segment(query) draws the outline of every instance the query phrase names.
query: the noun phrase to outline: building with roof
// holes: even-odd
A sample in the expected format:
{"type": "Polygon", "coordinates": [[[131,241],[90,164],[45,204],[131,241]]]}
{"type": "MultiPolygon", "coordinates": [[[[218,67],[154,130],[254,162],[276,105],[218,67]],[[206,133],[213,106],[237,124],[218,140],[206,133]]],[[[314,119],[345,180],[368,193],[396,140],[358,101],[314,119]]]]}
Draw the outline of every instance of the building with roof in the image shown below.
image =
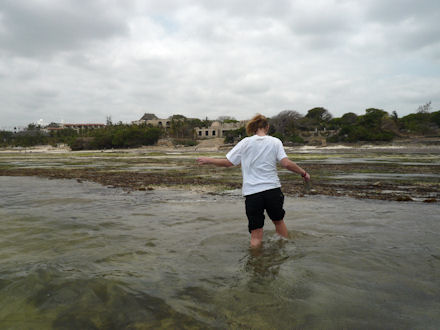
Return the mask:
{"type": "Polygon", "coordinates": [[[222,138],[226,136],[226,132],[238,129],[245,126],[247,121],[242,121],[234,123],[223,123],[218,121],[214,121],[209,127],[195,127],[195,135],[197,139],[216,138],[222,138]]]}

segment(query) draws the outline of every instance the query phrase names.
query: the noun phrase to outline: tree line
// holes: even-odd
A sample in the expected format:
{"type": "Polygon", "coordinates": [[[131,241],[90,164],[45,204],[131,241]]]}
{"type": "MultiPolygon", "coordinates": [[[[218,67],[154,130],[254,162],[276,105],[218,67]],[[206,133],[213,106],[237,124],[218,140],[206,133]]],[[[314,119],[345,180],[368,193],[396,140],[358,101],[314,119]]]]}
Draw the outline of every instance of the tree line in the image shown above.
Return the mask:
{"type": "MultiPolygon", "coordinates": [[[[366,109],[364,114],[360,115],[350,112],[336,118],[326,109],[322,107],[318,107],[308,110],[307,114],[303,115],[294,110],[284,110],[269,119],[270,127],[269,134],[278,137],[285,143],[303,144],[310,140],[311,135],[317,135],[329,142],[346,142],[350,143],[362,141],[390,141],[397,137],[426,136],[439,136],[440,130],[440,111],[432,112],[431,101],[418,108],[416,112],[399,118],[396,111],[389,113],[383,109],[370,108],[366,109]]],[[[154,127],[150,125],[130,125],[121,123],[113,124],[109,120],[105,128],[77,130],[66,128],[46,131],[41,127],[30,123],[27,128],[20,132],[0,131],[0,146],[19,146],[26,147],[45,144],[54,145],[62,143],[69,145],[72,150],[95,149],[128,148],[156,144],[160,137],[168,137],[175,144],[190,146],[197,144],[194,128],[199,127],[209,127],[213,121],[190,118],[180,115],[174,115],[169,118],[169,127],[154,127]]],[[[233,143],[246,136],[245,127],[226,132],[225,143],[233,143]]],[[[223,116],[216,120],[226,123],[233,123],[238,121],[233,117],[223,116]]]]}
{"type": "Polygon", "coordinates": [[[5,146],[28,147],[39,145],[50,145],[67,144],[72,150],[95,149],[128,148],[156,144],[161,134],[161,129],[154,127],[150,127],[124,124],[108,125],[104,128],[83,130],[77,130],[68,128],[46,131],[40,127],[30,124],[25,130],[15,133],[7,131],[0,131],[0,146],[7,147],[5,146]]]}
{"type": "MultiPolygon", "coordinates": [[[[269,119],[270,126],[269,134],[279,138],[285,143],[303,144],[310,140],[311,135],[317,135],[327,142],[345,142],[350,143],[359,142],[392,141],[395,137],[436,136],[440,136],[440,111],[431,112],[431,101],[417,108],[417,112],[399,118],[396,111],[389,113],[383,109],[367,108],[364,115],[358,115],[352,112],[345,113],[343,116],[335,118],[328,110],[322,107],[318,107],[308,110],[307,114],[303,115],[293,110],[285,110],[269,119]]],[[[228,143],[246,136],[243,128],[228,133],[226,139],[228,143]]]]}
{"type": "Polygon", "coordinates": [[[56,123],[48,124],[49,129],[33,124],[29,124],[25,130],[18,132],[0,131],[0,147],[12,146],[23,147],[29,147],[37,145],[51,145],[66,144],[73,150],[84,150],[122,148],[130,148],[156,144],[160,137],[170,137],[173,144],[180,145],[193,145],[197,144],[194,138],[194,128],[198,127],[211,126],[212,120],[189,119],[182,115],[174,115],[170,117],[170,123],[169,127],[157,127],[145,124],[137,125],[125,124],[121,122],[114,124],[109,120],[107,120],[107,125],[103,128],[77,130],[70,128],[58,128],[56,123]]]}

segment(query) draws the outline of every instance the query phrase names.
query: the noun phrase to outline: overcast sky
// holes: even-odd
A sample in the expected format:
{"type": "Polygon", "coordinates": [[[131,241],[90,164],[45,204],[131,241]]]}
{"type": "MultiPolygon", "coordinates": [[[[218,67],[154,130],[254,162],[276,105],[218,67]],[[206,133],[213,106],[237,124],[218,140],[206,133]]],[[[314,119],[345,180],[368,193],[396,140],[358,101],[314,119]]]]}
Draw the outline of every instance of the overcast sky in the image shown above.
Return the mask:
{"type": "Polygon", "coordinates": [[[27,124],[42,119],[46,122],[103,123],[109,115],[114,122],[138,120],[146,111],[164,118],[176,113],[191,117],[214,119],[224,114],[245,120],[258,112],[270,117],[288,108],[304,114],[313,107],[323,106],[337,117],[347,112],[364,113],[366,108],[375,107],[391,112],[395,109],[400,116],[416,111],[419,105],[432,101],[433,110],[440,110],[440,2],[436,0],[316,0],[312,1],[206,0],[159,0],[126,1],[108,0],[0,0],[0,128],[27,124]]]}

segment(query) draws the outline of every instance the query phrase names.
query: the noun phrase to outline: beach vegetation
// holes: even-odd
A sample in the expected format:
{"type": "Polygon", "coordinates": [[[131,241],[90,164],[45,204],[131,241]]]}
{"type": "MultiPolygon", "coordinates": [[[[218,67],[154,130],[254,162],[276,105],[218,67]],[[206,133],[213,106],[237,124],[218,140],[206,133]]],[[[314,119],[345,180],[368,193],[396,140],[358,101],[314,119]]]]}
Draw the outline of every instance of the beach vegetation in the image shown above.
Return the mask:
{"type": "Polygon", "coordinates": [[[300,113],[294,110],[284,110],[277,115],[269,119],[269,134],[280,139],[283,142],[289,142],[297,144],[302,144],[306,141],[300,136],[300,132],[306,130],[312,120],[308,118],[303,117],[300,113]]]}
{"type": "Polygon", "coordinates": [[[315,108],[308,110],[308,111],[305,117],[306,118],[310,120],[317,125],[322,125],[325,123],[329,122],[332,118],[333,117],[328,110],[322,107],[315,107],[315,108]]]}
{"type": "Polygon", "coordinates": [[[48,134],[41,131],[37,128],[33,126],[32,127],[16,133],[4,131],[0,132],[0,145],[3,146],[26,147],[32,147],[30,146],[40,145],[51,144],[48,134]]]}
{"type": "Polygon", "coordinates": [[[83,150],[104,149],[137,147],[147,145],[152,145],[156,143],[162,134],[162,130],[156,127],[152,127],[145,125],[131,125],[119,124],[117,125],[107,126],[103,128],[92,130],[80,136],[77,136],[70,140],[68,144],[72,150],[83,150]]]}
{"type": "Polygon", "coordinates": [[[408,134],[414,133],[421,135],[437,135],[440,127],[440,111],[433,112],[431,113],[426,111],[426,109],[422,109],[416,113],[410,114],[399,119],[399,123],[402,131],[408,134]]]}
{"type": "Polygon", "coordinates": [[[341,117],[334,125],[338,125],[338,133],[326,139],[330,142],[353,142],[366,141],[370,142],[377,141],[391,141],[397,135],[397,127],[396,125],[387,112],[381,109],[371,108],[365,109],[365,114],[358,116],[353,113],[348,113],[341,117]]]}
{"type": "Polygon", "coordinates": [[[194,129],[197,127],[202,127],[204,124],[202,120],[195,118],[187,118],[182,115],[176,115],[169,118],[171,119],[170,128],[165,132],[169,137],[177,139],[194,139],[194,129]]]}
{"type": "Polygon", "coordinates": [[[245,127],[242,127],[235,130],[231,130],[226,132],[225,133],[224,143],[234,143],[238,142],[242,139],[247,136],[246,130],[245,127]]]}

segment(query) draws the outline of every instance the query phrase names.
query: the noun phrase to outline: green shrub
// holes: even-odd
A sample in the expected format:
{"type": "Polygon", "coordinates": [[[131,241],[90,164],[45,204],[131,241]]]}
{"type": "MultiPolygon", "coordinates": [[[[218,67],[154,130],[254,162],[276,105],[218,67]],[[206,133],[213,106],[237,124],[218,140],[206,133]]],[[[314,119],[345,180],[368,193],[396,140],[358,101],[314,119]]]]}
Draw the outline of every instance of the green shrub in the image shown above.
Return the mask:
{"type": "Polygon", "coordinates": [[[294,135],[287,138],[289,139],[286,139],[290,142],[300,144],[304,144],[305,142],[303,138],[298,135],[294,135]]]}
{"type": "Polygon", "coordinates": [[[89,137],[77,137],[68,142],[68,146],[70,147],[72,151],[85,150],[95,149],[97,148],[93,145],[94,139],[95,138],[89,137]]]}
{"type": "Polygon", "coordinates": [[[285,136],[282,134],[278,132],[276,132],[272,134],[272,136],[277,138],[281,140],[283,143],[285,139],[285,136]]]}
{"type": "Polygon", "coordinates": [[[134,125],[130,126],[126,125],[118,125],[94,130],[90,132],[88,137],[78,137],[70,140],[69,145],[73,150],[92,149],[100,149],[123,148],[138,147],[144,145],[152,145],[156,143],[160,137],[162,131],[160,128],[134,125]]]}
{"type": "Polygon", "coordinates": [[[430,117],[431,122],[435,124],[440,128],[440,111],[436,111],[436,112],[431,113],[431,119],[430,117]]]}
{"type": "Polygon", "coordinates": [[[247,136],[245,127],[241,127],[241,128],[235,130],[227,131],[225,134],[224,143],[233,143],[237,141],[238,139],[238,141],[247,136]]]}

